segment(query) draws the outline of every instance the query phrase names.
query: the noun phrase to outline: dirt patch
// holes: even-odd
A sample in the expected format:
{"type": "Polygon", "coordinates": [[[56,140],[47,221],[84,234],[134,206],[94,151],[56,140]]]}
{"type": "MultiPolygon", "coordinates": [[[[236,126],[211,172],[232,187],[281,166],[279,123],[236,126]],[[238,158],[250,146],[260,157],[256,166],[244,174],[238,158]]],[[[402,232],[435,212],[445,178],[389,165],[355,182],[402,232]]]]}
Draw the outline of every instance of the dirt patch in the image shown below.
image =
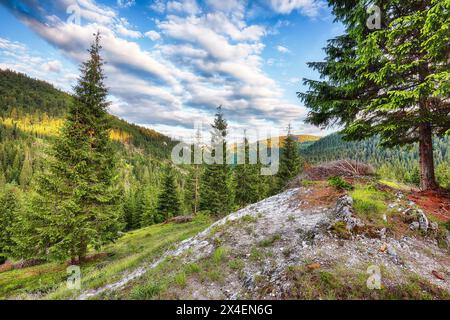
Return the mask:
{"type": "Polygon", "coordinates": [[[0,273],[9,271],[13,269],[13,265],[9,262],[7,262],[1,265],[0,266],[0,273]]]}
{"type": "Polygon", "coordinates": [[[331,207],[335,205],[336,201],[344,192],[340,191],[333,187],[328,186],[326,182],[322,182],[318,184],[310,187],[309,187],[307,191],[299,191],[297,198],[299,202],[299,209],[307,209],[319,207],[331,207]]]}
{"type": "Polygon", "coordinates": [[[445,222],[450,219],[450,190],[441,190],[439,191],[434,191],[412,192],[409,196],[408,194],[408,199],[414,202],[426,212],[432,215],[441,221],[445,222]]]}

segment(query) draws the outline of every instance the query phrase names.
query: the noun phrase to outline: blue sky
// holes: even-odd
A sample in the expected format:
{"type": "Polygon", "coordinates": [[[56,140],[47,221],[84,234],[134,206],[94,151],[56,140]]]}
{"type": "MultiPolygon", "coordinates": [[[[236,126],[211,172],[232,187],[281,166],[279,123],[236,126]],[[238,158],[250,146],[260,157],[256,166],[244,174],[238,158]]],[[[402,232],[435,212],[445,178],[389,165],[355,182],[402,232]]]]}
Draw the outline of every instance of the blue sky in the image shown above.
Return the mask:
{"type": "Polygon", "coordinates": [[[322,135],[330,132],[302,123],[307,111],[295,94],[303,89],[301,78],[318,78],[307,66],[305,62],[321,60],[326,41],[342,32],[341,26],[334,23],[328,8],[321,0],[256,0],[252,1],[224,0],[75,0],[43,1],[31,0],[17,1],[1,0],[0,13],[0,68],[10,68],[50,82],[69,92],[77,79],[79,63],[84,60],[94,32],[100,29],[103,39],[103,56],[107,62],[105,69],[110,90],[111,112],[128,121],[152,128],[176,138],[188,139],[193,135],[194,122],[207,124],[211,122],[217,106],[222,105],[232,131],[237,136],[245,130],[284,130],[290,122],[295,132],[322,135]]]}

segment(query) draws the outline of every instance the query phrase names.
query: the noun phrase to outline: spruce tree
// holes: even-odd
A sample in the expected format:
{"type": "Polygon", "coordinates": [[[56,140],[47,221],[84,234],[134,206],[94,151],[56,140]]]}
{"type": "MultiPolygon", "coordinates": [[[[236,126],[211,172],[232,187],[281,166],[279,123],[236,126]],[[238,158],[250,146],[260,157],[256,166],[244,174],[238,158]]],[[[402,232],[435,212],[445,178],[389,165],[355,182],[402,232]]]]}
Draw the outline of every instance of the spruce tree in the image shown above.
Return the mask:
{"type": "Polygon", "coordinates": [[[89,60],[80,66],[81,75],[74,90],[74,100],[69,109],[65,123],[60,135],[53,146],[53,156],[49,164],[49,168],[39,179],[31,210],[28,210],[27,219],[24,223],[31,233],[27,236],[35,249],[34,255],[62,260],[70,258],[73,264],[82,261],[86,255],[88,247],[98,248],[102,245],[117,238],[120,227],[120,192],[116,182],[117,175],[114,154],[109,137],[110,124],[107,112],[108,102],[106,101],[108,92],[104,84],[103,61],[100,55],[100,35],[98,32],[89,51],[89,60]]]}
{"type": "Polygon", "coordinates": [[[20,232],[20,230],[14,230],[15,226],[16,228],[15,221],[17,220],[19,213],[19,200],[17,195],[18,191],[15,186],[8,185],[0,196],[0,259],[2,259],[1,256],[8,257],[12,251],[14,247],[14,243],[13,238],[14,232],[20,232]]]}
{"type": "Polygon", "coordinates": [[[257,162],[256,164],[250,164],[250,145],[246,136],[244,139],[244,150],[245,160],[244,164],[237,164],[234,171],[236,184],[235,193],[235,201],[240,207],[257,202],[260,198],[260,178],[259,171],[260,167],[257,162]]]}
{"type": "Polygon", "coordinates": [[[141,212],[141,216],[140,221],[141,227],[149,226],[156,223],[160,223],[164,221],[164,217],[158,214],[156,209],[158,204],[158,188],[153,185],[149,185],[144,187],[144,191],[143,196],[141,199],[140,208],[141,212]]]}
{"type": "Polygon", "coordinates": [[[158,200],[158,205],[157,210],[158,214],[165,218],[163,220],[167,220],[172,217],[179,215],[180,211],[180,204],[176,185],[172,169],[168,168],[165,175],[163,182],[162,189],[159,195],[158,200]]]}
{"type": "Polygon", "coordinates": [[[285,140],[284,141],[284,145],[281,151],[280,158],[280,165],[279,170],[277,174],[277,187],[278,191],[283,189],[289,181],[299,174],[300,169],[301,159],[299,153],[299,147],[295,137],[292,133],[292,129],[290,123],[288,127],[288,132],[285,140]]]}
{"type": "MultiPolygon", "coordinates": [[[[228,214],[232,208],[233,202],[233,197],[231,187],[231,170],[229,166],[226,162],[226,141],[228,125],[224,117],[221,106],[219,106],[214,121],[212,125],[211,140],[212,145],[218,148],[223,148],[223,156],[222,163],[206,164],[203,174],[200,189],[200,209],[203,211],[208,211],[213,214],[220,215],[228,214]]],[[[211,156],[215,157],[215,151],[213,151],[211,156]]]]}
{"type": "Polygon", "coordinates": [[[448,48],[450,41],[448,26],[450,22],[450,0],[437,0],[373,1],[382,11],[381,29],[370,29],[365,26],[370,14],[366,12],[365,2],[356,1],[328,0],[338,21],[342,22],[346,28],[345,34],[329,41],[326,51],[325,61],[308,64],[321,74],[322,81],[304,80],[310,89],[305,93],[299,93],[299,96],[311,110],[307,120],[312,124],[326,127],[338,124],[344,127],[343,133],[346,139],[361,140],[377,135],[381,137],[383,145],[390,147],[418,142],[420,159],[420,182],[422,190],[435,189],[437,185],[435,180],[432,135],[441,136],[450,130],[450,103],[448,98],[450,94],[450,52],[448,48]]]}
{"type": "Polygon", "coordinates": [[[28,186],[31,180],[33,173],[32,160],[30,154],[28,150],[26,150],[25,153],[25,157],[22,168],[19,178],[19,182],[22,187],[22,188],[26,189],[28,186]]]}

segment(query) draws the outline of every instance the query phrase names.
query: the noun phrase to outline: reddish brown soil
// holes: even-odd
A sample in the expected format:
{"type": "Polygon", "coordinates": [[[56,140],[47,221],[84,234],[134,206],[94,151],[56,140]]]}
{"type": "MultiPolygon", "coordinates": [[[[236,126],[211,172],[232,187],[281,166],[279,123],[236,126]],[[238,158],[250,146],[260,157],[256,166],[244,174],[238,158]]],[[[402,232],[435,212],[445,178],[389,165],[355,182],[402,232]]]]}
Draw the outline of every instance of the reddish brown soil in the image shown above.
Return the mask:
{"type": "Polygon", "coordinates": [[[407,197],[413,201],[427,213],[432,215],[441,221],[445,222],[450,219],[450,190],[441,190],[437,191],[433,191],[413,192],[407,197]]]}
{"type": "Polygon", "coordinates": [[[305,209],[319,207],[319,206],[323,207],[327,207],[335,205],[336,201],[344,192],[339,191],[332,187],[327,185],[327,182],[321,182],[308,188],[311,190],[311,193],[306,194],[304,193],[299,193],[299,199],[301,202],[300,208],[305,209]]]}

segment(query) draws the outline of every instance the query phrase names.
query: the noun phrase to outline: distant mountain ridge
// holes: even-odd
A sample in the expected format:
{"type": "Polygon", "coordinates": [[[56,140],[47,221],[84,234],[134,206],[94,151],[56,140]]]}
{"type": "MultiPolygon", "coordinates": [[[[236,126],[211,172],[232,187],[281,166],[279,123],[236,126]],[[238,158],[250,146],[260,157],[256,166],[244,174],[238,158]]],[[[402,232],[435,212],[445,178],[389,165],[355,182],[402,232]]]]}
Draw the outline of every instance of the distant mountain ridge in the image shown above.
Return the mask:
{"type": "MultiPolygon", "coordinates": [[[[71,102],[71,98],[70,94],[56,88],[51,84],[44,81],[32,78],[24,74],[9,70],[0,69],[0,123],[7,127],[15,126],[18,129],[28,133],[44,135],[51,135],[56,133],[71,102]],[[46,121],[48,125],[41,125],[46,121]]],[[[111,124],[113,131],[111,135],[114,140],[119,141],[125,144],[132,144],[149,152],[158,157],[167,158],[170,154],[171,148],[167,147],[176,144],[172,139],[152,129],[142,127],[128,122],[111,114],[111,124]]]]}

